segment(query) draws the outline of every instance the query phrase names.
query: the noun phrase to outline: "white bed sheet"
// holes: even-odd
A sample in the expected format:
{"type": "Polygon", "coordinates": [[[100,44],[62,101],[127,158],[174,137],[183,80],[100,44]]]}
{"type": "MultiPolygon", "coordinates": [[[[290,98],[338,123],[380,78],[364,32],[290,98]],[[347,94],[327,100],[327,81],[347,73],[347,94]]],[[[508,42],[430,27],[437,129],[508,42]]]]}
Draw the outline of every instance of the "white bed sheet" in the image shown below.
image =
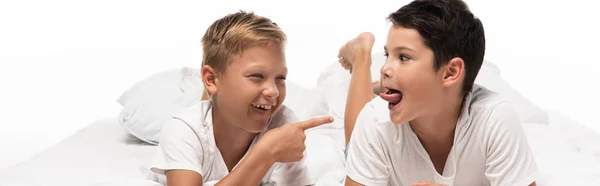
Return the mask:
{"type": "Polygon", "coordinates": [[[600,185],[600,134],[580,124],[560,113],[552,111],[548,111],[550,120],[549,125],[541,125],[533,123],[524,123],[524,129],[527,135],[531,147],[533,151],[541,173],[538,184],[543,186],[548,185],[600,185]]]}
{"type": "Polygon", "coordinates": [[[56,185],[69,186],[83,186],[92,183],[114,182],[116,180],[123,180],[127,178],[138,177],[142,177],[147,170],[149,163],[155,152],[156,146],[148,145],[129,135],[117,121],[115,116],[97,121],[64,140],[58,144],[34,156],[30,159],[7,169],[0,173],[0,185],[5,186],[52,186],[56,185]]]}

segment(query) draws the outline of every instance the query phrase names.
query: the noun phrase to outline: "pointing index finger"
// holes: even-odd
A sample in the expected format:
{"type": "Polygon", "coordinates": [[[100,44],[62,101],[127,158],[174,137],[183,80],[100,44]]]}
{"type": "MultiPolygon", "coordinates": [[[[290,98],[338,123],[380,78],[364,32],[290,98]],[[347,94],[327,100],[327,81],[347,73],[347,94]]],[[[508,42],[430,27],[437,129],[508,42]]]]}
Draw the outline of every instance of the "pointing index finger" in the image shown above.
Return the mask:
{"type": "Polygon", "coordinates": [[[302,122],[297,125],[300,129],[305,130],[333,122],[333,118],[331,117],[322,117],[320,118],[315,118],[302,122]]]}

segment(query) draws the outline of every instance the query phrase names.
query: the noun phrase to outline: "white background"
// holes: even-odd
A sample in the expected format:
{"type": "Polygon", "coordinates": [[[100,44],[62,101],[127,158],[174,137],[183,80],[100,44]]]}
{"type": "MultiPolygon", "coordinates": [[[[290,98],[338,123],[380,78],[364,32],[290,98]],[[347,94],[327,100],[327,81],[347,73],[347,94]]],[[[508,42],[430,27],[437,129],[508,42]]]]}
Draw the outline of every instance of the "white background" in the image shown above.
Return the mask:
{"type": "MultiPolygon", "coordinates": [[[[407,0],[371,1],[297,1],[289,2],[273,1],[186,1],[118,0],[91,1],[71,0],[38,1],[23,0],[19,1],[0,1],[0,169],[13,165],[54,144],[96,120],[117,115],[120,107],[114,100],[131,85],[155,73],[184,66],[199,67],[201,58],[200,40],[206,28],[216,19],[239,10],[247,10],[269,17],[280,25],[289,37],[287,58],[290,71],[289,80],[308,87],[314,86],[318,72],[326,65],[336,62],[337,51],[341,45],[361,32],[370,31],[376,35],[375,52],[382,51],[389,23],[385,21],[386,16],[408,2],[407,0]]],[[[471,10],[482,19],[486,30],[487,44],[486,58],[500,67],[503,77],[525,96],[543,108],[560,112],[596,131],[600,131],[600,121],[597,117],[600,103],[600,61],[597,56],[600,40],[598,24],[599,12],[593,1],[582,0],[556,1],[528,0],[508,0],[498,1],[468,0],[471,10]]]]}

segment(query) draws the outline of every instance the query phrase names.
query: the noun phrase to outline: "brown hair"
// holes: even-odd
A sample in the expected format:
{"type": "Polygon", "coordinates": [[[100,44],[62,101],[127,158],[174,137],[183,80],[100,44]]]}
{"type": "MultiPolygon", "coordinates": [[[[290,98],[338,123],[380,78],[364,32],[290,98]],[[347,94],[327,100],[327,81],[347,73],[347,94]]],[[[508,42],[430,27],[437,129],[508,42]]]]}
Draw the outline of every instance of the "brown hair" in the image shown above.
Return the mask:
{"type": "Polygon", "coordinates": [[[205,34],[202,38],[203,51],[202,66],[209,65],[217,71],[224,72],[227,66],[235,55],[241,55],[242,51],[247,48],[252,46],[264,44],[284,44],[286,40],[286,36],[276,23],[265,17],[258,16],[251,12],[247,13],[242,11],[228,15],[214,22],[207,30],[205,34]]]}

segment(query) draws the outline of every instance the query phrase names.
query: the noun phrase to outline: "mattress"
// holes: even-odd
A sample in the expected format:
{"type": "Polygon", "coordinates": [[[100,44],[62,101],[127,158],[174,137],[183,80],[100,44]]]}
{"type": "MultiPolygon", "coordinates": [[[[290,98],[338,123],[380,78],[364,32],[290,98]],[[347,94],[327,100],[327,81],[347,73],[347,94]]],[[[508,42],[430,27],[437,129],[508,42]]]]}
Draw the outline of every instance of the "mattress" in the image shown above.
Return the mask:
{"type": "MultiPolygon", "coordinates": [[[[115,118],[106,118],[93,123],[65,140],[28,160],[10,168],[0,173],[0,185],[5,186],[82,186],[126,185],[145,176],[157,146],[148,145],[129,135],[119,124],[115,118]]],[[[600,179],[600,134],[591,131],[558,113],[550,113],[550,124],[528,123],[522,123],[535,155],[540,171],[537,183],[542,186],[567,185],[598,185],[600,179]]],[[[343,158],[343,132],[337,128],[318,128],[307,131],[307,160],[311,174],[316,179],[317,185],[330,186],[343,185],[342,181],[345,176],[343,158]]]]}

